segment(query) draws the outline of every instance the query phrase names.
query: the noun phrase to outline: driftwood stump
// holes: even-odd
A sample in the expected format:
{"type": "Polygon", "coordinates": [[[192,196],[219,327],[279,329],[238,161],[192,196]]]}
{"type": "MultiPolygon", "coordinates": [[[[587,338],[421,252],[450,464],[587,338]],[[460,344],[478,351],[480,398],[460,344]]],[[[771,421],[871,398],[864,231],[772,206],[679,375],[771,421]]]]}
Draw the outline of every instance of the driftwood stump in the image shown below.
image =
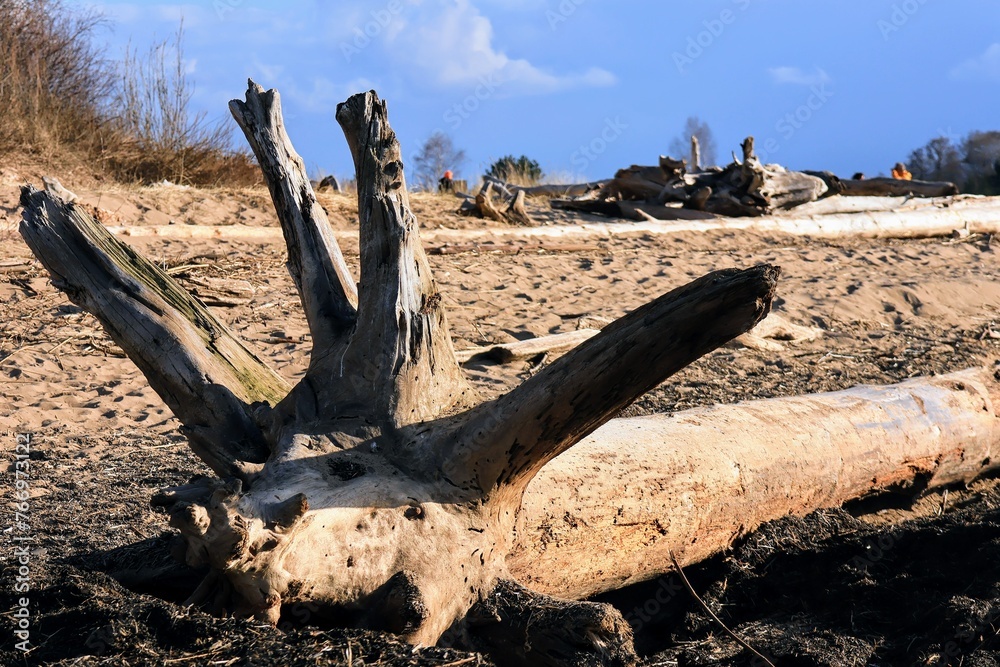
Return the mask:
{"type": "Polygon", "coordinates": [[[490,180],[486,180],[474,198],[465,199],[457,212],[462,215],[474,216],[502,223],[527,226],[533,223],[525,207],[525,198],[526,194],[524,189],[507,190],[503,184],[490,180]],[[503,208],[498,208],[493,198],[495,192],[494,188],[500,190],[501,197],[506,197],[506,204],[501,204],[503,208]]]}
{"type": "Polygon", "coordinates": [[[70,298],[97,316],[183,423],[195,451],[218,476],[162,491],[152,502],[165,508],[186,542],[186,563],[211,570],[189,603],[276,623],[284,605],[304,601],[337,622],[398,633],[416,643],[433,644],[443,637],[487,651],[503,664],[574,665],[630,664],[634,658],[630,629],[609,605],[555,599],[515,583],[506,565],[525,488],[546,463],[578,442],[643,393],[700,356],[752,328],[768,311],[779,270],[770,266],[716,272],[666,294],[611,325],[503,397],[483,403],[468,384],[456,360],[441,299],[419,240],[417,221],[410,210],[399,145],[389,125],[385,103],[372,92],[354,96],[336,110],[355,161],[358,186],[361,280],[356,287],[283,125],[278,94],[250,83],[245,100],[230,105],[263,170],[286,239],[289,269],[299,293],[314,344],[305,378],[291,388],[237,340],[236,336],[166,274],[114,238],[81,208],[26,185],[22,192],[24,238],[70,298]]]}

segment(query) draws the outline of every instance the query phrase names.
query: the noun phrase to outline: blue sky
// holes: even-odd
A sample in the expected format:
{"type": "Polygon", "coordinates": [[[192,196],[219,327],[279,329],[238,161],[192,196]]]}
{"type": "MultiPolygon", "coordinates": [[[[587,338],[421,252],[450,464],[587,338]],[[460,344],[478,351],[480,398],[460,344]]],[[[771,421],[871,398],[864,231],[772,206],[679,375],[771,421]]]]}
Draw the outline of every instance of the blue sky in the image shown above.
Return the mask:
{"type": "Polygon", "coordinates": [[[786,0],[734,0],[639,2],[590,0],[380,0],[373,2],[202,0],[186,3],[100,3],[72,0],[71,4],[93,6],[109,16],[108,56],[118,58],[129,39],[138,48],[171,36],[184,17],[187,67],[196,86],[193,106],[216,118],[228,116],[227,100],[244,94],[247,77],[281,92],[288,131],[310,170],[352,176],[349,151],[333,115],[336,104],[353,93],[373,88],[384,98],[407,159],[434,130],[445,131],[469,156],[459,173],[473,178],[498,156],[523,153],[539,161],[546,172],[566,177],[600,179],[629,164],[653,164],[680,133],[687,117],[695,114],[711,126],[722,161],[748,133],[754,135],[763,158],[797,169],[829,169],[847,177],[856,171],[877,175],[933,137],[1000,128],[1000,4],[994,0],[853,0],[821,3],[786,0]]]}

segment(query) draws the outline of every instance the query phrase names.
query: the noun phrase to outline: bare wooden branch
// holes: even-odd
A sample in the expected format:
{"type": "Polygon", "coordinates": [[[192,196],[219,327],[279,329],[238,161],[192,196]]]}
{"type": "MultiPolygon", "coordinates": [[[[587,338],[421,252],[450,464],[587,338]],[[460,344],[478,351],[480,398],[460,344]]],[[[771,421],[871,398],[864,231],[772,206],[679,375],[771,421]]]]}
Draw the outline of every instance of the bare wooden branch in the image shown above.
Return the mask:
{"type": "Polygon", "coordinates": [[[542,197],[546,198],[563,197],[575,197],[584,196],[598,191],[609,181],[605,180],[583,183],[564,184],[554,183],[529,186],[523,186],[505,182],[491,176],[484,176],[484,182],[492,183],[496,189],[503,193],[508,199],[513,198],[519,192],[523,192],[526,197],[542,197]]]}
{"type": "Polygon", "coordinates": [[[270,449],[250,412],[255,402],[277,403],[289,392],[288,384],[242,344],[232,332],[170,276],[111,235],[82,208],[25,185],[22,191],[23,220],[19,230],[29,246],[50,273],[55,284],[80,306],[97,317],[113,339],[145,375],[151,386],[185,426],[193,450],[220,476],[244,479],[266,459],[270,449]]]}
{"type": "Polygon", "coordinates": [[[873,178],[857,180],[843,180],[843,196],[899,196],[922,197],[945,197],[959,194],[959,189],[954,183],[913,180],[903,180],[891,178],[873,178]]]}
{"type": "Polygon", "coordinates": [[[308,377],[323,382],[343,374],[344,363],[361,378],[357,385],[370,388],[369,398],[373,414],[381,415],[396,426],[430,420],[458,406],[468,404],[473,395],[455,359],[442,302],[419,239],[418,223],[410,208],[399,144],[388,122],[386,104],[373,92],[356,95],[338,106],[336,117],[343,129],[354,158],[357,177],[361,246],[361,284],[357,327],[344,359],[331,359],[308,377]]]}
{"type": "Polygon", "coordinates": [[[280,97],[275,89],[266,91],[251,80],[248,84],[245,101],[231,100],[229,107],[255,154],[265,177],[282,229],[288,252],[287,266],[298,290],[313,338],[313,357],[329,354],[331,348],[353,329],[356,317],[357,289],[334,236],[325,212],[317,201],[301,157],[296,153],[285,129],[281,111],[280,97]]]}
{"type": "Polygon", "coordinates": [[[497,487],[523,488],[542,466],[614,416],[618,411],[691,362],[749,329],[767,315],[780,269],[763,265],[745,270],[716,271],[664,295],[608,326],[598,335],[586,341],[501,398],[480,407],[445,456],[443,467],[447,478],[459,486],[477,488],[487,493],[497,487]]]}

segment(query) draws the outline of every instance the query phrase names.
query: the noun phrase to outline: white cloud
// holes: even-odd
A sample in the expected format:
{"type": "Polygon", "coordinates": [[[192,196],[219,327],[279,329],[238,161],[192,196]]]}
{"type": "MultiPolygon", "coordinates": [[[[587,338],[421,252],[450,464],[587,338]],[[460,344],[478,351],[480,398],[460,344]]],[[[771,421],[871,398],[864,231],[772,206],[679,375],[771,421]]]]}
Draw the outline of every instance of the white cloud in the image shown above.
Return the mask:
{"type": "Polygon", "coordinates": [[[512,58],[494,45],[493,23],[468,0],[409,0],[407,8],[400,14],[397,27],[385,36],[385,50],[397,67],[411,70],[422,79],[440,87],[467,88],[485,84],[496,85],[498,96],[546,93],[582,86],[606,86],[614,84],[616,79],[612,73],[596,67],[573,73],[554,73],[537,66],[524,58],[512,58]]]}
{"type": "Polygon", "coordinates": [[[953,68],[949,73],[950,78],[961,81],[972,81],[1000,83],[1000,42],[991,44],[981,55],[965,61],[953,68]]]}
{"type": "Polygon", "coordinates": [[[831,78],[823,69],[817,68],[811,72],[804,71],[801,68],[789,66],[782,66],[768,69],[768,73],[771,77],[773,83],[778,84],[785,84],[807,86],[819,85],[830,82],[831,78]]]}

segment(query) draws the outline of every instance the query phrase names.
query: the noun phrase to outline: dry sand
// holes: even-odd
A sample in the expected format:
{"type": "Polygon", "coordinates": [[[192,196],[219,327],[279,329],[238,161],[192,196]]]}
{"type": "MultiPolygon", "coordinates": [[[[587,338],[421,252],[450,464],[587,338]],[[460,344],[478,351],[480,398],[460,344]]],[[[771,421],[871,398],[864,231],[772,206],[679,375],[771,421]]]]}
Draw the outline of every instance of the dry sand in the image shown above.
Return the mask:
{"type": "MultiPolygon", "coordinates": [[[[645,302],[710,270],[768,262],[783,267],[774,312],[789,322],[822,330],[818,338],[765,350],[732,344],[707,356],[629,408],[629,414],[675,410],[702,404],[843,388],[860,383],[882,383],[989,362],[1000,352],[1000,291],[996,241],[978,234],[964,239],[815,241],[742,232],[714,232],[671,235],[616,234],[573,246],[490,253],[431,254],[430,259],[446,303],[457,349],[603,325],[645,302]]],[[[205,470],[188,452],[169,411],[94,320],[55,290],[16,232],[18,185],[41,174],[0,171],[0,450],[10,462],[17,432],[33,432],[37,450],[31,493],[38,545],[33,565],[40,588],[66,559],[158,536],[166,520],[146,506],[152,492],[205,470]]],[[[207,276],[248,281],[254,290],[248,304],[213,309],[280,373],[293,382],[305,368],[309,346],[306,325],[278,243],[135,238],[128,240],[188,285],[207,276]]],[[[101,188],[99,184],[63,182],[108,225],[277,225],[265,190],[200,190],[166,186],[150,188],[101,188]]],[[[457,199],[425,195],[412,198],[422,228],[487,228],[483,222],[456,217],[457,199]]],[[[529,376],[545,359],[504,366],[474,361],[466,369],[486,394],[500,392],[529,376]]],[[[321,200],[338,230],[357,229],[356,206],[348,195],[322,195],[321,200]]],[[[591,217],[551,211],[532,203],[532,212],[543,224],[570,224],[591,217]]],[[[343,244],[349,262],[357,272],[357,244],[343,244]]],[[[12,473],[6,472],[0,488],[10,488],[12,473]]]]}

